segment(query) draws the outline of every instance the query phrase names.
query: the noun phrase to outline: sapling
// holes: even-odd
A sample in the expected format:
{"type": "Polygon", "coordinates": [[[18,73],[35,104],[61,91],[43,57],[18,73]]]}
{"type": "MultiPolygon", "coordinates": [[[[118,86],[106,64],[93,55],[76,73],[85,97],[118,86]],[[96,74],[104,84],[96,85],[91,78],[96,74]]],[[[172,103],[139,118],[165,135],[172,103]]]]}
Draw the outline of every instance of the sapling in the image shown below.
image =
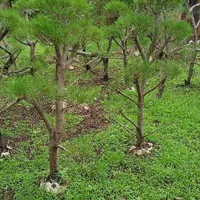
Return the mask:
{"type": "Polygon", "coordinates": [[[136,131],[136,140],[135,145],[139,150],[145,143],[145,137],[150,134],[145,135],[143,131],[144,121],[144,113],[145,97],[159,87],[164,85],[165,81],[168,76],[177,74],[176,70],[177,70],[176,62],[171,62],[167,60],[167,58],[160,60],[160,57],[167,45],[172,42],[184,40],[190,32],[190,28],[186,22],[179,22],[174,20],[173,17],[165,18],[161,14],[166,10],[171,10],[171,14],[173,13],[175,1],[170,1],[164,2],[160,0],[156,0],[152,1],[147,1],[138,3],[136,2],[134,6],[137,7],[137,12],[133,14],[131,36],[141,56],[138,58],[129,57],[129,63],[127,67],[127,78],[129,77],[130,81],[134,84],[137,94],[135,100],[135,96],[130,96],[120,90],[117,90],[119,94],[130,100],[131,102],[137,106],[137,123],[132,120],[121,111],[122,116],[130,123],[133,125],[136,131]],[[151,78],[157,76],[162,78],[151,88],[147,87],[151,78]],[[169,37],[165,37],[164,31],[167,31],[169,37]],[[184,35],[182,32],[181,28],[185,30],[184,35]]]}
{"type": "Polygon", "coordinates": [[[47,180],[52,179],[59,182],[60,178],[58,164],[58,151],[60,144],[60,139],[64,132],[64,114],[63,101],[65,90],[65,86],[67,78],[66,73],[67,70],[74,61],[78,52],[78,48],[82,46],[83,37],[90,41],[95,40],[98,30],[92,23],[90,14],[91,7],[86,0],[43,0],[39,1],[35,0],[31,1],[19,0],[17,2],[16,9],[19,13],[23,13],[28,10],[37,10],[37,14],[34,18],[30,18],[27,24],[27,28],[30,36],[36,37],[41,43],[50,47],[55,51],[56,64],[55,65],[55,78],[43,76],[43,73],[36,73],[33,77],[27,76],[15,80],[13,87],[13,91],[15,91],[16,96],[23,97],[32,104],[44,122],[49,133],[49,151],[50,173],[47,180]],[[44,95],[50,96],[55,98],[55,125],[51,123],[40,105],[39,100],[44,95]],[[51,91],[45,93],[46,89],[51,91]],[[55,79],[55,83],[51,81],[55,79]]]}

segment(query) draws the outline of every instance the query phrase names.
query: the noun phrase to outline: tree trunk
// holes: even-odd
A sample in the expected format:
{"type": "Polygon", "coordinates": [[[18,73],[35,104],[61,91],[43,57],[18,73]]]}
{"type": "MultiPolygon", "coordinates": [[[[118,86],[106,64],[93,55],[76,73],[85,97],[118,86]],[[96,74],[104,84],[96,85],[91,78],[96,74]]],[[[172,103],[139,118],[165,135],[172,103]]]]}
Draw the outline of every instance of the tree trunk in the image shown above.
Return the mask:
{"type": "Polygon", "coordinates": [[[137,119],[136,136],[136,145],[137,147],[141,147],[141,145],[142,145],[144,141],[143,130],[143,123],[144,107],[144,88],[145,80],[142,81],[140,85],[139,82],[139,81],[137,78],[135,81],[137,93],[138,93],[138,115],[137,119]]]}
{"type": "Polygon", "coordinates": [[[157,98],[161,98],[164,90],[165,89],[165,85],[167,77],[168,76],[164,76],[162,81],[158,88],[158,91],[156,95],[157,98]]]}
{"type": "Polygon", "coordinates": [[[35,61],[35,43],[31,43],[30,46],[30,61],[33,62],[35,61]]]}
{"type": "MultiPolygon", "coordinates": [[[[87,65],[88,61],[88,60],[86,56],[84,56],[84,61],[86,69],[86,72],[90,70],[91,68],[91,67],[88,63],[87,65]]],[[[86,46],[84,44],[82,50],[84,52],[86,52],[86,46]]]]}
{"type": "Polygon", "coordinates": [[[192,61],[191,61],[188,73],[187,78],[185,81],[185,86],[186,86],[190,85],[194,70],[194,68],[196,57],[197,52],[194,52],[194,54],[192,58],[192,61]]]}
{"type": "MultiPolygon", "coordinates": [[[[53,138],[51,139],[50,140],[49,154],[50,164],[50,176],[53,174],[57,174],[59,172],[58,167],[58,147],[56,147],[54,141],[55,143],[54,138],[53,138]]],[[[55,133],[54,134],[55,136],[55,133]]]]}
{"type": "Polygon", "coordinates": [[[128,80],[127,67],[128,63],[127,54],[126,48],[125,46],[122,50],[123,52],[123,56],[124,70],[124,79],[126,86],[128,84],[128,80]]]}
{"type": "Polygon", "coordinates": [[[138,103],[138,117],[137,122],[136,137],[136,145],[137,147],[141,147],[141,145],[142,145],[144,141],[143,132],[143,122],[144,106],[144,98],[142,97],[137,100],[139,100],[138,103]]]}
{"type": "MultiPolygon", "coordinates": [[[[32,42],[28,45],[30,46],[30,61],[33,62],[35,61],[35,49],[36,43],[32,42]]],[[[36,69],[34,69],[33,65],[30,69],[30,74],[33,75],[34,75],[34,74],[36,71],[36,69]]]]}
{"type": "Polygon", "coordinates": [[[198,44],[198,35],[196,25],[194,13],[194,12],[193,10],[192,17],[192,24],[193,28],[194,40],[194,51],[191,61],[188,73],[187,78],[185,81],[185,86],[186,86],[190,85],[191,79],[193,74],[195,62],[197,54],[198,44]]]}
{"type": "Polygon", "coordinates": [[[55,117],[56,119],[56,128],[53,134],[53,137],[51,138],[50,139],[49,156],[50,160],[50,176],[53,175],[58,174],[58,147],[60,140],[62,134],[63,136],[64,132],[64,117],[63,104],[62,95],[61,95],[64,89],[66,78],[66,72],[64,54],[63,54],[60,53],[60,49],[58,48],[56,48],[56,56],[57,60],[56,67],[56,74],[57,88],[56,107],[55,117]]]}
{"type": "Polygon", "coordinates": [[[103,80],[106,81],[110,80],[109,79],[108,72],[108,67],[109,59],[107,58],[103,58],[103,62],[104,72],[104,76],[103,80]]]}
{"type": "MultiPolygon", "coordinates": [[[[104,74],[103,80],[106,81],[110,80],[109,79],[108,72],[109,58],[108,57],[104,57],[103,59],[102,57],[103,62],[104,74]]],[[[107,56],[109,53],[111,48],[113,37],[110,37],[108,40],[107,56]]]]}
{"type": "Polygon", "coordinates": [[[37,102],[36,100],[32,102],[33,105],[40,116],[41,118],[44,122],[48,130],[49,134],[50,145],[49,146],[49,152],[50,168],[50,177],[51,175],[51,174],[55,174],[58,173],[58,161],[57,156],[58,158],[57,151],[57,146],[55,144],[55,135],[56,131],[50,122],[45,115],[40,106],[37,102]]]}
{"type": "Polygon", "coordinates": [[[126,70],[128,63],[127,54],[126,49],[121,50],[123,51],[123,59],[124,67],[126,70]]]}

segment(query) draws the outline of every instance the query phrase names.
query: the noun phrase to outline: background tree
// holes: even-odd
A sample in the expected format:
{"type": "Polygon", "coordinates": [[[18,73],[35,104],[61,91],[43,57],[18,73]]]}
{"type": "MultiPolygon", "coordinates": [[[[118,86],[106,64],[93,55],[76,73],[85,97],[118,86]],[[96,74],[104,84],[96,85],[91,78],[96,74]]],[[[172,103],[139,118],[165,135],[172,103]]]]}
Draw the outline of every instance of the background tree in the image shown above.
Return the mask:
{"type": "Polygon", "coordinates": [[[196,58],[199,50],[198,49],[198,42],[200,31],[199,25],[200,21],[200,2],[198,1],[193,1],[195,2],[189,1],[190,2],[185,1],[184,3],[190,15],[192,28],[193,30],[193,51],[188,73],[185,82],[185,86],[186,86],[190,85],[193,74],[196,58]]]}
{"type": "Polygon", "coordinates": [[[171,74],[176,74],[175,70],[177,69],[177,63],[169,62],[168,63],[167,58],[162,57],[163,52],[169,43],[183,40],[188,37],[190,33],[190,29],[189,25],[185,22],[181,21],[176,21],[174,9],[174,5],[180,4],[181,6],[181,1],[166,1],[157,0],[153,1],[145,1],[135,2],[134,6],[136,11],[132,16],[132,23],[131,36],[141,56],[136,59],[130,57],[129,59],[128,72],[129,79],[135,86],[137,93],[136,98],[128,95],[119,90],[118,91],[121,95],[128,99],[137,106],[137,121],[136,123],[128,117],[122,112],[121,113],[124,118],[133,125],[136,130],[136,147],[141,148],[144,143],[145,136],[143,132],[144,116],[144,109],[145,99],[146,95],[150,93],[156,89],[165,82],[166,78],[171,74]],[[148,87],[150,78],[157,75],[161,76],[161,80],[156,83],[152,88],[148,87]],[[165,18],[163,15],[167,9],[168,14],[165,18]]]}

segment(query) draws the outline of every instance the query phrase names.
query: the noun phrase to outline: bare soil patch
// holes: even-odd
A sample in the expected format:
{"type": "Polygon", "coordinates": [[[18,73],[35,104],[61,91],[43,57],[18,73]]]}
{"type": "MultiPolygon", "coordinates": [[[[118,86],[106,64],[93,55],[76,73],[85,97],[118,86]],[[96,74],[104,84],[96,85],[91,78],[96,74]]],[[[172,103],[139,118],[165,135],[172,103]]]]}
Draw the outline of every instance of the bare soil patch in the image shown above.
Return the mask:
{"type": "Polygon", "coordinates": [[[92,132],[97,132],[101,130],[106,129],[108,125],[108,122],[105,117],[103,108],[101,107],[99,103],[97,103],[93,105],[82,104],[78,105],[71,105],[68,109],[69,112],[72,113],[76,114],[82,117],[84,119],[79,123],[77,124],[75,133],[74,131],[73,133],[72,130],[68,130],[67,133],[67,139],[69,139],[79,136],[77,135],[86,134],[92,132]]]}

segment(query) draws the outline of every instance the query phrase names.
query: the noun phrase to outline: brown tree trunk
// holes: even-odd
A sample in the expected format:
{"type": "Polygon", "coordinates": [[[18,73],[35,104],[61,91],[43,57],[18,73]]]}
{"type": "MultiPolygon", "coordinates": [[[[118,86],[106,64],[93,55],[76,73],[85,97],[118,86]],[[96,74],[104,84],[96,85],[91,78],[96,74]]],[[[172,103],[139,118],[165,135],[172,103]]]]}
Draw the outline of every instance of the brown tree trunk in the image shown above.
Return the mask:
{"type": "MultiPolygon", "coordinates": [[[[108,70],[109,62],[109,58],[108,57],[104,57],[103,59],[102,57],[103,63],[104,75],[103,79],[104,81],[108,81],[109,79],[108,70]]],[[[111,37],[108,39],[108,43],[107,54],[109,54],[112,43],[113,37],[111,37]]]]}
{"type": "Polygon", "coordinates": [[[136,136],[136,145],[137,147],[141,147],[141,145],[142,145],[144,141],[143,130],[143,123],[144,107],[144,88],[145,80],[142,81],[140,85],[138,79],[137,78],[135,81],[137,93],[138,93],[138,115],[137,119],[136,136]]]}
{"type": "Polygon", "coordinates": [[[190,65],[188,73],[187,78],[185,81],[185,86],[186,86],[190,85],[194,70],[194,68],[196,57],[197,52],[194,52],[193,55],[190,65]]]}
{"type": "Polygon", "coordinates": [[[141,145],[142,145],[144,141],[143,132],[143,121],[144,105],[144,100],[143,98],[138,101],[141,101],[137,103],[139,103],[138,108],[138,112],[137,127],[138,125],[136,132],[137,130],[136,137],[136,145],[137,147],[141,147],[141,145]]]}
{"type": "MultiPolygon", "coordinates": [[[[88,61],[88,60],[86,56],[84,56],[84,61],[86,69],[86,72],[90,70],[91,68],[91,67],[88,63],[87,65],[88,61]]],[[[82,50],[84,52],[86,52],[86,46],[84,44],[82,50]]]]}
{"type": "Polygon", "coordinates": [[[126,70],[128,63],[127,54],[126,49],[123,49],[123,57],[124,67],[126,70]]]}
{"type": "Polygon", "coordinates": [[[63,54],[61,54],[59,47],[56,47],[56,56],[57,60],[56,67],[56,73],[57,89],[56,108],[55,116],[56,120],[56,128],[53,134],[53,137],[51,138],[50,139],[49,156],[50,160],[50,176],[53,174],[57,174],[58,172],[58,146],[60,141],[61,135],[65,134],[64,133],[64,115],[63,104],[62,95],[61,95],[64,89],[66,78],[66,68],[65,63],[66,65],[67,60],[65,60],[65,56],[63,52],[63,54]]]}
{"type": "MultiPolygon", "coordinates": [[[[30,47],[30,61],[33,62],[35,61],[35,49],[36,43],[32,42],[31,41],[29,45],[30,47]]],[[[34,75],[34,74],[36,71],[37,70],[33,68],[35,67],[31,67],[30,70],[30,74],[33,75],[34,75]]]]}
{"type": "Polygon", "coordinates": [[[35,61],[35,43],[31,43],[30,46],[30,61],[33,62],[35,61]]]}
{"type": "Polygon", "coordinates": [[[158,91],[156,95],[157,98],[161,98],[164,90],[165,89],[165,85],[167,77],[168,76],[164,76],[162,81],[158,88],[158,91]]]}
{"type": "MultiPolygon", "coordinates": [[[[57,174],[59,170],[58,169],[58,147],[56,147],[54,143],[54,139],[53,137],[50,141],[49,153],[50,165],[50,176],[53,174],[57,174]]],[[[54,134],[55,136],[55,133],[54,134]]]]}
{"type": "Polygon", "coordinates": [[[104,74],[103,80],[106,81],[110,80],[109,79],[108,72],[108,67],[109,59],[107,58],[103,58],[103,62],[104,74]]]}
{"type": "Polygon", "coordinates": [[[37,102],[36,100],[32,102],[33,105],[40,116],[41,118],[44,122],[48,130],[49,134],[50,143],[49,150],[50,169],[50,177],[52,173],[53,174],[56,174],[58,171],[58,161],[57,156],[58,158],[57,150],[57,146],[55,144],[55,139],[56,131],[47,118],[42,110],[40,106],[37,102]]]}

